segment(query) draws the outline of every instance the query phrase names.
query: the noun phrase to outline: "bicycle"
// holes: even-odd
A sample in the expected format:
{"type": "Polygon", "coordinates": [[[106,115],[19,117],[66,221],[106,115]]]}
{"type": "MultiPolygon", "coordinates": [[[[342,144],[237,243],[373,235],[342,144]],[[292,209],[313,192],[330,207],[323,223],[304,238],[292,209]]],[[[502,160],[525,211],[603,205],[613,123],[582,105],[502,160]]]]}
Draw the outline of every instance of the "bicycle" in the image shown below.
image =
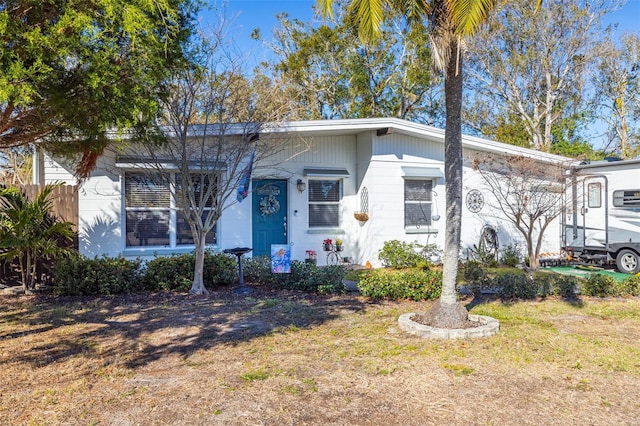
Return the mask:
{"type": "MultiPolygon", "coordinates": [[[[330,250],[324,250],[327,251],[327,260],[326,264],[329,265],[339,265],[345,263],[343,257],[342,257],[339,252],[343,250],[342,249],[338,250],[336,246],[337,245],[331,244],[330,246],[330,250]]],[[[330,245],[325,245],[328,246],[330,245]]]]}

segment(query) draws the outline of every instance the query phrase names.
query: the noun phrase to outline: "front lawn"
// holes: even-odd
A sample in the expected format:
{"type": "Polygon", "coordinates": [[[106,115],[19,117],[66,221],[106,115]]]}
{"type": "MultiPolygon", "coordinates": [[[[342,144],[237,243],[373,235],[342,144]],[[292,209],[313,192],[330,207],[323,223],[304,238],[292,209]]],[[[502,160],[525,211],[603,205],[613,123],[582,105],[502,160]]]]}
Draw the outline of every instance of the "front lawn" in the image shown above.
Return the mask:
{"type": "Polygon", "coordinates": [[[205,298],[166,293],[102,297],[41,297],[1,298],[0,325],[0,424],[67,425],[117,424],[228,425],[280,424],[341,425],[513,424],[548,425],[588,424],[593,425],[636,424],[640,416],[640,298],[582,298],[566,301],[559,298],[512,303],[496,301],[467,300],[472,313],[493,316],[501,321],[500,334],[486,339],[454,341],[429,341],[402,333],[396,324],[399,314],[427,309],[432,302],[376,301],[353,295],[326,296],[256,287],[250,296],[239,296],[229,288],[218,288],[205,298]]]}

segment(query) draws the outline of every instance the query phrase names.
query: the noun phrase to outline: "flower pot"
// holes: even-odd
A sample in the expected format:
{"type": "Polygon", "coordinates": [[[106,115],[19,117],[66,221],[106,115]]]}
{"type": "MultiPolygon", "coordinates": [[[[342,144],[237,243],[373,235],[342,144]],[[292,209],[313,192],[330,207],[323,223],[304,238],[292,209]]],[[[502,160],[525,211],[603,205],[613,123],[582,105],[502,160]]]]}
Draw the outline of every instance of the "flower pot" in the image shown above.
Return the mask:
{"type": "Polygon", "coordinates": [[[313,264],[314,266],[317,265],[317,259],[315,258],[306,258],[305,261],[305,263],[313,264]]]}
{"type": "Polygon", "coordinates": [[[354,216],[358,221],[362,221],[363,222],[368,220],[369,218],[368,214],[365,212],[356,212],[355,214],[354,212],[354,216]]]}
{"type": "Polygon", "coordinates": [[[341,245],[337,245],[335,246],[336,250],[337,251],[343,251],[343,246],[341,245]]]}
{"type": "Polygon", "coordinates": [[[324,244],[323,247],[324,251],[331,251],[331,245],[329,244],[324,244]]]}

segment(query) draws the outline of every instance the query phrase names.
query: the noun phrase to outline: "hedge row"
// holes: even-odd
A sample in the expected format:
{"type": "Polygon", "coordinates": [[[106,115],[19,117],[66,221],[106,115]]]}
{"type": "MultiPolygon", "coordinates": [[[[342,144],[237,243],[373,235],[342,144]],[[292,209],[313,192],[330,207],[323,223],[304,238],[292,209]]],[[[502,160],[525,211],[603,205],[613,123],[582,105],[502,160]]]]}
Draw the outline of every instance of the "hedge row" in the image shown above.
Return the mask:
{"type": "MultiPolygon", "coordinates": [[[[186,292],[191,288],[195,263],[195,254],[187,254],[159,257],[144,263],[140,259],[128,260],[121,257],[103,257],[91,259],[81,256],[76,256],[60,259],[55,265],[55,285],[54,290],[57,295],[108,295],[132,293],[166,291],[186,292]]],[[[335,266],[319,268],[311,264],[293,260],[291,274],[275,274],[271,272],[271,266],[269,256],[248,258],[243,261],[244,280],[249,283],[267,285],[280,288],[322,293],[326,294],[344,292],[342,281],[346,270],[340,266],[335,266]]],[[[237,257],[219,253],[206,253],[203,274],[205,285],[210,290],[221,286],[233,284],[238,281],[237,257]]]]}

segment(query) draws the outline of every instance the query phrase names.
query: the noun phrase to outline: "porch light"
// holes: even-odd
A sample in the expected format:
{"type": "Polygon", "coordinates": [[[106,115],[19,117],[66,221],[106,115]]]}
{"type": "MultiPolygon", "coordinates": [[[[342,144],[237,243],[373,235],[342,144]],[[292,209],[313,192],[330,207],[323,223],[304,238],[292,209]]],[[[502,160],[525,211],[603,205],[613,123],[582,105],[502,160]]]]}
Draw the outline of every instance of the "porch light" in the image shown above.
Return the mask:
{"type": "Polygon", "coordinates": [[[306,184],[302,179],[298,179],[296,185],[297,189],[300,193],[304,192],[306,188],[306,184]]]}

